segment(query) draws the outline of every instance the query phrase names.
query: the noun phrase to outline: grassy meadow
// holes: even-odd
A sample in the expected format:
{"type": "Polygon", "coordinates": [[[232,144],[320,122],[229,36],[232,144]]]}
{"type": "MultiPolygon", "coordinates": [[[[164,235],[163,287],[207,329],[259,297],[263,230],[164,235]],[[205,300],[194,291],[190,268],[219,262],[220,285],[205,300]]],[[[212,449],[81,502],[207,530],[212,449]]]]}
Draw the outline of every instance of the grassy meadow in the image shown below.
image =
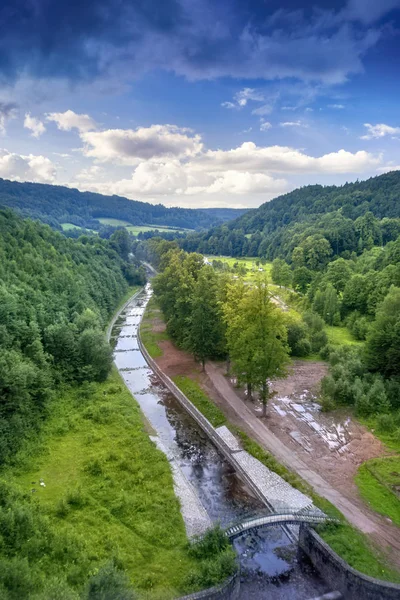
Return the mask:
{"type": "Polygon", "coordinates": [[[149,427],[136,403],[115,369],[105,383],[88,385],[66,390],[53,409],[40,437],[15,458],[15,465],[0,475],[0,501],[8,489],[20,496],[20,510],[34,514],[45,523],[46,535],[57,546],[34,552],[30,533],[27,540],[17,538],[21,560],[29,561],[29,588],[33,594],[40,591],[45,582],[56,577],[80,593],[88,574],[95,572],[111,558],[125,572],[140,598],[166,600],[193,589],[193,582],[201,581],[202,562],[191,556],[178,501],[174,493],[172,476],[168,461],[149,438],[149,427]]]}

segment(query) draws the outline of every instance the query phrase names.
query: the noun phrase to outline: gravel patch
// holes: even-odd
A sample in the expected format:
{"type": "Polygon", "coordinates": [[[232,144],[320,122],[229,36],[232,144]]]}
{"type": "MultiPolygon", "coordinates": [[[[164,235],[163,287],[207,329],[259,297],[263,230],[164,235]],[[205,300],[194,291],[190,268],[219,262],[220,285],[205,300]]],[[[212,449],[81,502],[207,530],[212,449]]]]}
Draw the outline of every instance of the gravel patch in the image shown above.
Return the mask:
{"type": "Polygon", "coordinates": [[[184,520],[186,531],[189,538],[198,535],[203,534],[206,530],[212,526],[211,520],[201,502],[195,490],[191,484],[186,478],[184,474],[174,458],[173,454],[162,442],[158,436],[150,436],[157,446],[167,457],[170,463],[174,482],[174,491],[180,502],[181,508],[181,513],[184,520]]]}
{"type": "Polygon", "coordinates": [[[216,431],[232,452],[237,452],[242,450],[242,447],[237,439],[230,431],[225,425],[216,428],[216,431]]]}
{"type": "Polygon", "coordinates": [[[275,473],[245,451],[235,453],[235,459],[251,479],[253,483],[260,491],[272,507],[274,511],[279,512],[283,510],[296,511],[300,511],[308,509],[315,509],[310,498],[294,488],[275,473]]]}

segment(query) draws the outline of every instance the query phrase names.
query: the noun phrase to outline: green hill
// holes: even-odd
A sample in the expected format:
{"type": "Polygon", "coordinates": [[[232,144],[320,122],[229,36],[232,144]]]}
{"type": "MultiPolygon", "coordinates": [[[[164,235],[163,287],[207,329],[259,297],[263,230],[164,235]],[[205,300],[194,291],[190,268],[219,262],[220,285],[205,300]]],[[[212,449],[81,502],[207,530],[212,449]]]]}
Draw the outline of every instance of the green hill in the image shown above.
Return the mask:
{"type": "Polygon", "coordinates": [[[11,207],[24,216],[40,220],[60,230],[62,224],[69,224],[84,228],[98,230],[101,226],[101,220],[123,221],[133,226],[147,225],[180,229],[202,230],[217,225],[243,214],[246,210],[221,208],[202,209],[168,208],[160,204],[154,205],[149,203],[136,201],[114,195],[109,196],[88,192],[81,192],[75,189],[60,186],[32,183],[22,183],[5,180],[0,178],[0,205],[11,207]]]}
{"type": "Polygon", "coordinates": [[[210,230],[205,234],[189,235],[182,243],[184,248],[189,251],[195,250],[215,255],[221,254],[237,256],[264,256],[268,258],[279,256],[289,259],[293,248],[309,236],[320,235],[326,238],[330,244],[334,255],[346,252],[355,252],[396,239],[400,232],[398,219],[400,218],[400,171],[394,171],[362,182],[348,183],[342,186],[327,186],[315,185],[303,187],[272,200],[228,223],[210,230]]]}

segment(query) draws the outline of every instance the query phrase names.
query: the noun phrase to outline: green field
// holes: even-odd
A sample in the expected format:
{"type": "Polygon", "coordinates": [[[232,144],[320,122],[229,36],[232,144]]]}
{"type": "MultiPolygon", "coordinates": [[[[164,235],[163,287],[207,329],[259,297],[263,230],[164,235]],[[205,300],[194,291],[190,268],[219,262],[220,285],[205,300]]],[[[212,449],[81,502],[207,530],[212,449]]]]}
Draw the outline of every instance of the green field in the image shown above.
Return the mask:
{"type": "Polygon", "coordinates": [[[113,227],[124,226],[130,226],[131,224],[127,221],[111,218],[98,218],[97,220],[103,225],[108,225],[113,227]]]}
{"type": "Polygon", "coordinates": [[[237,263],[239,267],[243,267],[246,269],[246,273],[243,277],[244,281],[250,282],[255,280],[257,276],[262,275],[260,276],[266,275],[269,280],[271,279],[272,262],[266,262],[262,264],[260,258],[250,257],[236,258],[221,256],[217,256],[207,255],[206,258],[211,262],[214,260],[218,260],[224,262],[232,269],[235,264],[237,263]],[[257,266],[257,262],[260,264],[257,266]],[[262,268],[262,271],[258,270],[262,268]]]}
{"type": "Polygon", "coordinates": [[[373,510],[389,518],[395,523],[400,526],[400,456],[392,456],[390,457],[379,458],[370,460],[361,465],[355,478],[362,497],[373,510]]]}
{"type": "Polygon", "coordinates": [[[157,230],[161,232],[175,232],[180,233],[185,231],[189,231],[182,228],[176,228],[167,226],[151,225],[133,225],[128,221],[110,218],[98,218],[97,220],[103,225],[108,225],[114,227],[125,227],[131,234],[136,235],[140,233],[157,230]]]}
{"type": "Polygon", "coordinates": [[[189,231],[190,230],[172,228],[167,226],[150,225],[146,225],[141,226],[141,225],[136,226],[132,225],[127,226],[127,230],[134,235],[138,235],[139,233],[143,233],[145,232],[158,230],[160,232],[172,232],[181,233],[185,231],[189,231]]]}
{"type": "Polygon", "coordinates": [[[329,342],[334,345],[349,345],[362,346],[364,342],[355,339],[351,333],[346,327],[334,326],[326,325],[325,327],[328,337],[329,342]]]}

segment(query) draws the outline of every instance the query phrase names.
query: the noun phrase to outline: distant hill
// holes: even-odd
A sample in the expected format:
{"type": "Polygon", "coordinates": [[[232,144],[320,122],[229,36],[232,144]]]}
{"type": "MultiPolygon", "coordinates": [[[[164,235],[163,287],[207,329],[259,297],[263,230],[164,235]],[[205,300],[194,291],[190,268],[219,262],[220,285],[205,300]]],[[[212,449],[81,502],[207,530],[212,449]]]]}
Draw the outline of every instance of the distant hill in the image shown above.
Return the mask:
{"type": "Polygon", "coordinates": [[[127,222],[132,225],[149,225],[198,230],[206,229],[237,217],[245,213],[245,209],[221,209],[217,208],[203,209],[168,208],[160,204],[156,205],[144,202],[130,200],[115,195],[109,196],[88,192],[83,192],[67,187],[33,183],[22,183],[5,180],[0,178],[0,205],[11,207],[24,216],[40,220],[58,229],[64,223],[95,230],[99,229],[101,225],[98,219],[115,219],[127,222]]]}
{"type": "Polygon", "coordinates": [[[360,182],[350,183],[340,186],[330,186],[312,185],[300,188],[272,200],[221,226],[211,228],[208,232],[200,234],[189,234],[182,244],[185,249],[212,254],[263,256],[270,258],[277,256],[288,258],[293,248],[293,243],[297,243],[307,236],[320,234],[330,241],[334,253],[340,254],[345,251],[360,251],[365,247],[368,239],[372,236],[373,243],[386,242],[394,238],[399,223],[391,221],[400,218],[400,171],[394,171],[360,182]],[[366,226],[360,221],[367,212],[377,220],[384,220],[382,231],[379,235],[373,230],[376,224],[366,226]]]}

